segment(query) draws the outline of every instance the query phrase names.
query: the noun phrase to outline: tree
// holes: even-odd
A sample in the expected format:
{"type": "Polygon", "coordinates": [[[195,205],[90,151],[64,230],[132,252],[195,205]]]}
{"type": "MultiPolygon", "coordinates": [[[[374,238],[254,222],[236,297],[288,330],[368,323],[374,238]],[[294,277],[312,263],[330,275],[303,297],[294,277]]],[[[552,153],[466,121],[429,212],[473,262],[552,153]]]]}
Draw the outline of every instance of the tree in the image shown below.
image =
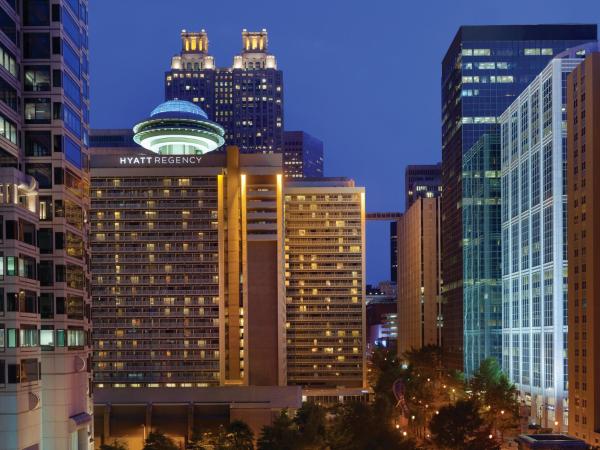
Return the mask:
{"type": "Polygon", "coordinates": [[[326,412],[322,407],[314,403],[305,402],[297,412],[294,421],[298,429],[299,435],[299,447],[303,449],[321,449],[325,447],[327,435],[326,424],[326,412]]]}
{"type": "Polygon", "coordinates": [[[128,450],[128,445],[118,440],[114,440],[111,444],[103,444],[100,446],[100,450],[128,450]]]}
{"type": "Polygon", "coordinates": [[[494,431],[498,430],[502,434],[509,429],[518,427],[519,423],[519,407],[517,391],[515,387],[501,369],[496,359],[490,358],[483,361],[478,369],[474,374],[470,382],[471,388],[475,397],[480,403],[480,407],[485,421],[494,431]]]}
{"type": "Polygon", "coordinates": [[[155,430],[150,432],[146,440],[144,445],[143,450],[179,450],[179,448],[172,439],[167,436],[159,431],[155,430]]]}
{"type": "Polygon", "coordinates": [[[257,444],[259,450],[293,450],[297,449],[300,436],[297,425],[294,422],[289,416],[287,411],[283,410],[280,414],[274,421],[272,425],[263,427],[259,438],[257,444]]]}
{"type": "Polygon", "coordinates": [[[486,427],[483,419],[479,413],[479,405],[475,400],[469,399],[457,401],[455,404],[446,406],[440,409],[438,414],[433,417],[429,425],[432,437],[432,441],[440,448],[446,449],[469,450],[491,450],[500,448],[494,440],[490,438],[489,428],[486,427]]]}
{"type": "Polygon", "coordinates": [[[399,430],[395,429],[389,422],[381,419],[376,413],[372,405],[357,402],[353,402],[338,406],[329,434],[329,444],[331,450],[411,450],[417,448],[414,442],[403,437],[399,430]]]}
{"type": "Polygon", "coordinates": [[[254,435],[251,429],[244,421],[237,420],[230,423],[226,429],[227,433],[227,445],[233,450],[254,450],[254,435]]]}

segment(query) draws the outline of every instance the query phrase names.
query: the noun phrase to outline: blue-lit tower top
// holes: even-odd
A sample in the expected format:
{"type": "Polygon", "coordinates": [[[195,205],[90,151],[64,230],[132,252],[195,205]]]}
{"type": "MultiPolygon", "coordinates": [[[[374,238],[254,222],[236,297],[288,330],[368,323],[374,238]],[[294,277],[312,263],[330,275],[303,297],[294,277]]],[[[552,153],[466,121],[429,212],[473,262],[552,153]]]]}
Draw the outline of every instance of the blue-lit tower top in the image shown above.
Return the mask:
{"type": "Polygon", "coordinates": [[[216,123],[209,120],[207,114],[198,106],[188,101],[176,100],[171,100],[158,105],[151,113],[149,118],[134,126],[134,141],[143,147],[157,154],[170,155],[194,155],[203,154],[215,150],[224,144],[224,129],[216,123]]]}

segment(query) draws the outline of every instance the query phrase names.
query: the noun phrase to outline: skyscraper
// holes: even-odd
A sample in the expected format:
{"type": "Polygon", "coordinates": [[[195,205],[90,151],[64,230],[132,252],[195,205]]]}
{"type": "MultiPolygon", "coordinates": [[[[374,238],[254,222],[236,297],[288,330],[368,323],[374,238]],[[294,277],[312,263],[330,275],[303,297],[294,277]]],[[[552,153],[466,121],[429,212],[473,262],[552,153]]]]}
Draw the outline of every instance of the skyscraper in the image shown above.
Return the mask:
{"type": "Polygon", "coordinates": [[[398,221],[398,284],[397,295],[398,339],[398,354],[400,355],[413,348],[417,349],[427,345],[441,345],[441,311],[440,242],[441,236],[440,231],[439,198],[418,198],[398,221]]]}
{"type": "Polygon", "coordinates": [[[241,154],[236,147],[214,152],[223,141],[224,128],[209,120],[206,113],[194,103],[176,100],[159,105],[148,118],[134,127],[134,141],[143,147],[131,147],[122,130],[94,135],[103,147],[92,149],[91,224],[95,368],[97,439],[103,443],[115,437],[142,435],[140,425],[160,427],[169,422],[163,412],[169,408],[182,426],[175,433],[179,438],[190,437],[193,424],[217,410],[224,418],[249,420],[256,431],[271,420],[272,410],[298,407],[302,389],[308,399],[316,385],[337,400],[340,395],[361,395],[364,384],[364,191],[348,180],[322,179],[285,185],[280,154],[241,154]],[[306,352],[307,343],[316,349],[306,352]],[[308,261],[297,266],[296,259],[308,261]]]}
{"type": "Polygon", "coordinates": [[[89,89],[87,35],[87,1],[43,1],[5,2],[0,8],[0,54],[2,95],[0,99],[1,141],[0,158],[1,172],[0,257],[1,297],[0,330],[3,352],[0,361],[0,440],[7,449],[38,448],[62,450],[87,449],[91,447],[90,330],[90,309],[87,228],[89,174],[87,153],[89,110],[89,89]]]}
{"type": "Polygon", "coordinates": [[[284,131],[283,156],[284,173],[285,177],[290,179],[313,178],[323,177],[324,174],[323,145],[322,141],[307,133],[302,131],[284,131]]]}
{"type": "Polygon", "coordinates": [[[568,423],[566,419],[568,379],[567,374],[567,283],[566,130],[563,125],[566,119],[566,82],[568,73],[579,64],[578,54],[586,50],[582,47],[557,55],[500,117],[501,134],[502,226],[502,366],[531,408],[531,414],[537,423],[565,431],[568,423]]]}
{"type": "Polygon", "coordinates": [[[598,214],[600,206],[600,179],[598,166],[600,153],[600,54],[592,53],[568,75],[566,88],[567,126],[567,153],[568,241],[569,268],[568,273],[568,337],[569,421],[568,432],[595,446],[600,444],[600,332],[600,303],[598,299],[598,291],[600,280],[600,218],[598,214]]]}
{"type": "Polygon", "coordinates": [[[519,25],[515,26],[464,26],[459,29],[443,60],[441,85],[442,95],[442,264],[444,308],[443,346],[446,362],[451,368],[464,369],[469,376],[483,358],[491,356],[501,359],[500,315],[501,302],[500,273],[500,193],[498,188],[500,165],[497,129],[498,117],[544,68],[551,58],[565,49],[596,40],[596,25],[519,25]],[[478,192],[469,192],[464,184],[463,172],[467,169],[465,155],[470,152],[469,158],[479,160],[483,166],[473,167],[484,180],[478,192]],[[478,217],[482,222],[475,236],[467,217],[478,217]],[[470,261],[472,277],[468,284],[465,279],[465,264],[470,261]],[[465,315],[476,311],[480,320],[472,321],[465,315]],[[470,295],[468,290],[475,287],[478,296],[470,295]],[[486,142],[480,140],[484,134],[490,135],[486,142]],[[467,305],[471,300],[479,303],[467,305]],[[485,153],[478,157],[477,151],[485,153]],[[472,204],[473,209],[465,209],[472,204]]]}
{"type": "Polygon", "coordinates": [[[335,387],[360,389],[365,386],[365,245],[365,188],[355,187],[353,180],[325,178],[321,180],[297,182],[288,182],[284,188],[286,317],[287,361],[288,383],[315,389],[323,388],[328,390],[331,397],[336,397],[335,387]]]}
{"type": "Polygon", "coordinates": [[[177,99],[189,101],[198,105],[207,113],[209,118],[223,126],[226,132],[225,137],[227,144],[238,146],[243,153],[281,153],[283,149],[283,72],[277,69],[276,57],[268,52],[268,35],[266,30],[256,32],[242,31],[242,52],[234,57],[233,66],[226,68],[217,68],[214,59],[208,52],[208,36],[206,32],[188,32],[184,30],[181,34],[182,42],[182,51],[172,59],[171,68],[166,74],[165,85],[165,100],[177,99]]]}
{"type": "Polygon", "coordinates": [[[405,210],[408,210],[417,199],[422,198],[440,197],[442,191],[441,170],[441,163],[433,165],[410,165],[405,168],[405,210]]]}

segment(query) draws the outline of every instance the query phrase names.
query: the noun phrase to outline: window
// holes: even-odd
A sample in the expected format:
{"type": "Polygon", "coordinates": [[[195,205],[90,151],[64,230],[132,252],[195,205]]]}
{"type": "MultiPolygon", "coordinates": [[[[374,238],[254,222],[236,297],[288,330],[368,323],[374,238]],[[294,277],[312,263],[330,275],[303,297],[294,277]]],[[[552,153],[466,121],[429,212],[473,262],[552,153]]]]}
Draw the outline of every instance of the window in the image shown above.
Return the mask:
{"type": "Polygon", "coordinates": [[[512,272],[519,272],[519,225],[520,224],[516,223],[512,225],[511,235],[512,241],[511,257],[512,255],[512,272]]]}
{"type": "Polygon", "coordinates": [[[506,275],[509,273],[509,253],[508,249],[509,241],[509,229],[505,227],[502,231],[502,252],[503,270],[503,274],[506,275]]]}
{"type": "Polygon", "coordinates": [[[553,206],[549,204],[544,210],[544,231],[543,229],[544,237],[544,263],[551,262],[553,257],[553,206]]]}
{"type": "Polygon", "coordinates": [[[509,125],[508,122],[506,122],[501,124],[501,148],[502,160],[503,164],[507,163],[508,161],[508,157],[509,135],[508,130],[509,125]]]}
{"type": "Polygon", "coordinates": [[[539,266],[541,262],[540,254],[541,252],[541,246],[540,242],[541,234],[541,230],[540,211],[533,213],[531,217],[531,227],[532,249],[532,267],[539,266]]]}
{"type": "Polygon", "coordinates": [[[540,202],[540,156],[538,151],[532,155],[531,162],[531,206],[533,207],[540,202]]]}
{"type": "Polygon", "coordinates": [[[520,338],[519,334],[512,334],[512,357],[513,361],[512,368],[512,374],[513,378],[511,381],[518,383],[520,382],[520,354],[519,343],[520,345],[519,338],[520,338]]]}
{"type": "Polygon", "coordinates": [[[26,173],[31,176],[35,178],[38,182],[39,188],[43,189],[47,189],[52,187],[52,167],[50,163],[30,163],[26,165],[26,173]]]}
{"type": "Polygon", "coordinates": [[[81,138],[82,127],[80,119],[76,112],[72,108],[65,104],[63,107],[63,120],[67,128],[74,133],[77,137],[81,138]]]}
{"type": "Polygon", "coordinates": [[[525,212],[529,207],[529,160],[525,159],[521,165],[521,212],[525,212]]]}
{"type": "Polygon", "coordinates": [[[28,26],[47,26],[50,22],[50,9],[48,0],[23,0],[23,25],[28,26]]]}
{"type": "Polygon", "coordinates": [[[529,327],[530,310],[529,309],[530,304],[529,299],[529,277],[530,276],[526,275],[522,277],[522,283],[521,290],[522,288],[521,303],[521,327],[529,327]]]}
{"type": "Polygon", "coordinates": [[[17,130],[16,125],[12,121],[0,114],[0,135],[14,144],[17,145],[17,130]]]}
{"type": "Polygon", "coordinates": [[[22,359],[21,362],[21,368],[20,373],[21,377],[20,379],[21,383],[38,381],[40,378],[40,364],[37,359],[22,359]]]}
{"type": "Polygon", "coordinates": [[[5,9],[0,8],[0,29],[13,43],[18,45],[17,33],[17,29],[15,21],[3,10],[5,9]]]}
{"type": "Polygon", "coordinates": [[[41,293],[39,298],[41,319],[54,318],[54,299],[53,294],[49,293],[41,293]]]}
{"type": "Polygon", "coordinates": [[[82,162],[82,155],[81,148],[71,139],[67,136],[64,136],[64,146],[66,159],[77,167],[81,169],[83,167],[82,162]]]}
{"type": "Polygon", "coordinates": [[[35,325],[22,325],[20,331],[20,338],[19,336],[20,343],[20,347],[34,347],[38,346],[38,331],[35,325]]]}
{"type": "Polygon", "coordinates": [[[67,347],[83,347],[85,344],[85,333],[83,329],[77,328],[69,328],[67,331],[67,347]]]}
{"type": "Polygon", "coordinates": [[[531,142],[532,146],[533,146],[539,143],[540,135],[540,126],[539,122],[540,118],[540,96],[539,91],[536,90],[532,95],[531,100],[531,142]]]}
{"type": "Polygon", "coordinates": [[[63,41],[62,45],[63,57],[68,68],[69,67],[77,78],[79,78],[81,73],[81,64],[80,59],[78,55],[74,49],[68,43],[63,41]]]}
{"type": "Polygon", "coordinates": [[[552,77],[543,82],[542,90],[543,114],[542,126],[543,132],[544,137],[550,134],[552,130],[552,77]]]}
{"type": "Polygon", "coordinates": [[[554,380],[553,353],[553,333],[549,332],[544,333],[544,351],[545,373],[545,388],[552,388],[554,380]]]}
{"type": "Polygon", "coordinates": [[[75,106],[81,107],[81,95],[80,88],[76,82],[74,81],[72,77],[65,73],[63,73],[63,88],[66,95],[68,99],[72,101],[75,106]]]}
{"type": "Polygon", "coordinates": [[[529,217],[525,217],[521,223],[521,246],[520,244],[521,252],[521,269],[523,270],[529,268],[529,241],[530,243],[529,236],[529,217]]]}
{"type": "Polygon", "coordinates": [[[35,157],[40,156],[51,156],[52,149],[51,144],[52,139],[50,131],[25,131],[25,152],[26,156],[31,156],[35,157]]]}
{"type": "Polygon", "coordinates": [[[24,58],[29,59],[50,59],[50,37],[49,33],[24,33],[23,36],[24,58]]]}
{"type": "Polygon", "coordinates": [[[51,90],[50,73],[50,66],[25,66],[24,71],[24,89],[28,92],[45,92],[51,90]]]}
{"type": "Polygon", "coordinates": [[[38,268],[38,277],[41,286],[45,287],[54,285],[53,284],[54,277],[53,272],[53,261],[40,261],[38,268]]]}
{"type": "Polygon", "coordinates": [[[83,320],[84,316],[84,304],[83,297],[77,296],[73,296],[69,294],[67,298],[66,305],[66,309],[67,315],[69,319],[83,320]]]}
{"type": "Polygon", "coordinates": [[[31,124],[49,124],[51,120],[51,102],[49,98],[25,98],[25,122],[31,124]]]}
{"type": "Polygon", "coordinates": [[[52,233],[52,229],[48,228],[42,228],[38,230],[38,245],[41,254],[50,254],[53,252],[52,233]]]}
{"type": "Polygon", "coordinates": [[[0,76],[0,100],[16,112],[19,112],[19,100],[16,89],[9,83],[0,76]]]}
{"type": "Polygon", "coordinates": [[[549,270],[544,272],[544,309],[543,313],[544,317],[544,326],[553,326],[553,277],[552,272],[553,271],[549,270]]]}
{"type": "Polygon", "coordinates": [[[54,333],[54,329],[50,326],[45,326],[43,325],[40,331],[40,345],[42,348],[42,350],[53,350],[55,345],[54,333]]]}
{"type": "Polygon", "coordinates": [[[62,14],[62,19],[63,27],[69,37],[77,47],[81,47],[81,31],[79,25],[65,9],[63,9],[62,14]]]}
{"type": "Polygon", "coordinates": [[[533,345],[532,351],[533,359],[532,357],[533,365],[533,386],[537,387],[541,387],[541,361],[540,357],[541,353],[541,335],[538,333],[533,333],[533,345]]]}
{"type": "Polygon", "coordinates": [[[548,143],[544,145],[543,152],[543,195],[544,201],[552,196],[552,185],[553,168],[552,157],[553,155],[552,142],[548,142],[548,143]]]}
{"type": "Polygon", "coordinates": [[[519,326],[519,289],[520,291],[519,282],[519,277],[512,280],[512,327],[517,329],[519,326]]]}
{"type": "Polygon", "coordinates": [[[18,75],[18,67],[16,62],[16,58],[12,52],[7,49],[4,45],[0,43],[0,66],[2,67],[9,73],[16,78],[18,75]]]}
{"type": "Polygon", "coordinates": [[[519,167],[517,167],[511,171],[511,217],[513,218],[517,216],[519,212],[519,167]]]}
{"type": "MultiPolygon", "coordinates": [[[[504,199],[508,199],[508,191],[509,173],[504,174],[501,179],[502,182],[501,187],[501,197],[504,199]]],[[[509,217],[509,206],[505,200],[501,206],[502,222],[507,222],[509,217]]]]}
{"type": "Polygon", "coordinates": [[[540,273],[536,271],[532,276],[532,327],[539,327],[541,324],[541,286],[540,273]]]}
{"type": "Polygon", "coordinates": [[[529,363],[530,356],[529,339],[529,334],[522,334],[522,362],[521,383],[524,385],[528,385],[530,382],[530,376],[529,372],[530,368],[529,363]]]}

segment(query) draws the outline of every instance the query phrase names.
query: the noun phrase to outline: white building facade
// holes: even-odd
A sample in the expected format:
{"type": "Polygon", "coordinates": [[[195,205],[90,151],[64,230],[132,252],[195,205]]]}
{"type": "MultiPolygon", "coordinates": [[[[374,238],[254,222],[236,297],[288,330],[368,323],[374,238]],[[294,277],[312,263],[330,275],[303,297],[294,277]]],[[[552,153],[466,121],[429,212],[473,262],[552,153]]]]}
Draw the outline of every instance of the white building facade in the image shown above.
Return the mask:
{"type": "Polygon", "coordinates": [[[576,58],[555,58],[546,67],[500,117],[501,130],[502,230],[502,367],[518,388],[525,403],[531,407],[530,422],[566,432],[568,407],[567,352],[567,326],[566,177],[566,76],[581,61],[576,58]]]}

